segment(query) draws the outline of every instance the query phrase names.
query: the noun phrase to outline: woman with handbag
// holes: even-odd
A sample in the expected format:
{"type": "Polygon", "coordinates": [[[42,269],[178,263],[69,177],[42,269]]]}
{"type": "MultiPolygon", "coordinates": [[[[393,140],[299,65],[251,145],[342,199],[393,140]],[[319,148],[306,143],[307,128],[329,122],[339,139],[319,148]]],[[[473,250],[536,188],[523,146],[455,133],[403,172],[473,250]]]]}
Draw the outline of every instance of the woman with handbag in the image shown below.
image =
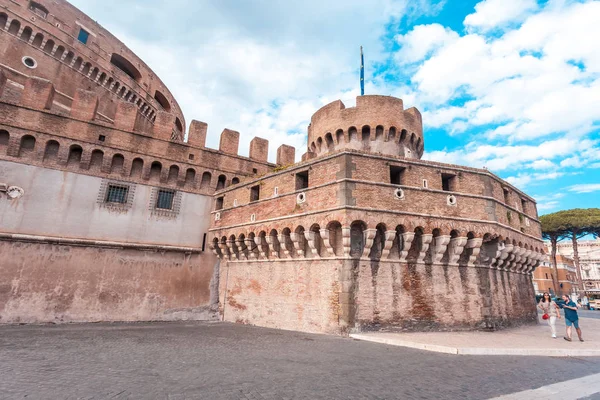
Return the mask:
{"type": "Polygon", "coordinates": [[[538,306],[544,314],[543,313],[542,319],[547,320],[552,332],[552,337],[556,339],[556,328],[555,324],[557,318],[561,319],[560,310],[557,304],[553,301],[548,293],[544,293],[542,298],[539,303],[538,306]]]}

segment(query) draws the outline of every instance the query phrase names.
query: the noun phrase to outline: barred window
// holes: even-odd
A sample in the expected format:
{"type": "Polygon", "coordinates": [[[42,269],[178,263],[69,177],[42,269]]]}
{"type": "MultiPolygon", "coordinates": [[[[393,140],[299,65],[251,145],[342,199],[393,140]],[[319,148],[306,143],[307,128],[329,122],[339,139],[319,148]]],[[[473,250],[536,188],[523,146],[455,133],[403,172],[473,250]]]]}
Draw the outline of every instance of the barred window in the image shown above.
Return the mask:
{"type": "Polygon", "coordinates": [[[106,203],[119,203],[124,204],[127,202],[127,198],[129,190],[128,186],[121,185],[109,184],[106,196],[106,203]]]}
{"type": "Polygon", "coordinates": [[[173,202],[175,194],[175,191],[169,190],[160,189],[158,192],[156,204],[156,208],[159,209],[171,210],[173,207],[173,202]]]}

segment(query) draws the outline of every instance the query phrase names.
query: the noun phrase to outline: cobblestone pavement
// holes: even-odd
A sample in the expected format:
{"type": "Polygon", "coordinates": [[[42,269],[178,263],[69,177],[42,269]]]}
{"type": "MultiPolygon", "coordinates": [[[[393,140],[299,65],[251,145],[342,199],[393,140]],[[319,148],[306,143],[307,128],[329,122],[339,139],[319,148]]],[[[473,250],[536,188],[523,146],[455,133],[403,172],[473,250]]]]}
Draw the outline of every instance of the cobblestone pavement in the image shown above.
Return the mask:
{"type": "Polygon", "coordinates": [[[600,372],[600,360],[596,358],[563,358],[460,356],[432,353],[329,336],[315,335],[220,323],[147,323],[143,324],[99,324],[44,326],[0,326],[0,398],[5,399],[269,399],[483,399],[542,386],[600,372]]]}

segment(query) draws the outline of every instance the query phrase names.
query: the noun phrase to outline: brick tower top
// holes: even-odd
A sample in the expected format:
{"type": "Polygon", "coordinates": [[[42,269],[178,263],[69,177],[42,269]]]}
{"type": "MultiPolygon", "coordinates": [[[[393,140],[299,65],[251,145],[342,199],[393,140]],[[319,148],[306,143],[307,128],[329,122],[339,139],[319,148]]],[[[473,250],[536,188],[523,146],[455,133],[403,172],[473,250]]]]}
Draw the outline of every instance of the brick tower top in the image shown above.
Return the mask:
{"type": "Polygon", "coordinates": [[[98,116],[108,122],[113,119],[119,102],[124,100],[134,104],[149,124],[154,124],[159,112],[165,111],[174,115],[173,126],[173,136],[184,137],[185,120],[179,105],[167,87],[150,68],[132,51],[106,29],[65,0],[0,0],[0,52],[3,56],[0,66],[7,78],[18,85],[24,85],[28,77],[35,76],[51,81],[55,85],[56,95],[54,101],[69,108],[78,89],[95,92],[98,97],[98,116]]]}
{"type": "Polygon", "coordinates": [[[375,95],[357,96],[356,107],[347,108],[339,99],[323,107],[312,116],[308,131],[308,152],[305,158],[312,158],[343,149],[351,149],[409,158],[421,158],[424,148],[422,121],[421,114],[416,108],[404,109],[402,100],[394,97],[375,95]]]}

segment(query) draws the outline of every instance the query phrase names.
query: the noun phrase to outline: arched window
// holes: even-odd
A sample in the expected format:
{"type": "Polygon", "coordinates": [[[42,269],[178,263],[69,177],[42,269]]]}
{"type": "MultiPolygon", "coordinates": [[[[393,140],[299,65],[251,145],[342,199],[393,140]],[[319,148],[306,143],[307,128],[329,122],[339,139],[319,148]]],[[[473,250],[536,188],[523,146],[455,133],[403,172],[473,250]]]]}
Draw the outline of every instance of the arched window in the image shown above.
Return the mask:
{"type": "Polygon", "coordinates": [[[43,161],[50,161],[55,160],[58,158],[58,154],[60,146],[58,142],[54,140],[49,140],[46,144],[45,150],[44,152],[43,161]]]}
{"type": "Polygon", "coordinates": [[[86,75],[90,72],[91,66],[91,62],[90,64],[89,62],[85,64],[81,72],[82,72],[82,74],[86,75]]]}
{"type": "MultiPolygon", "coordinates": [[[[32,29],[29,27],[25,27],[21,35],[21,39],[27,42],[31,39],[32,33],[32,29]]],[[[0,23],[1,25],[1,21],[0,23]]]]}
{"type": "Polygon", "coordinates": [[[18,20],[14,19],[13,19],[10,24],[8,32],[14,35],[17,35],[20,29],[21,24],[20,23],[18,20]]]}
{"type": "Polygon", "coordinates": [[[102,72],[97,82],[101,85],[103,85],[103,84],[106,79],[106,75],[107,77],[106,73],[102,72]]]}
{"type": "Polygon", "coordinates": [[[216,190],[218,190],[222,189],[226,187],[226,176],[224,175],[220,175],[218,178],[217,187],[216,185],[216,190]]]}
{"type": "Polygon", "coordinates": [[[204,172],[202,176],[201,183],[200,187],[204,189],[210,187],[212,176],[210,172],[204,172]]]}
{"type": "Polygon", "coordinates": [[[163,95],[160,91],[156,90],[155,93],[154,97],[155,99],[164,110],[168,112],[171,110],[171,106],[168,100],[165,95],[163,95]]]}
{"type": "Polygon", "coordinates": [[[43,51],[49,54],[51,54],[52,50],[54,49],[55,43],[53,40],[49,39],[44,46],[43,51]]]}
{"type": "Polygon", "coordinates": [[[122,56],[117,53],[112,54],[110,62],[118,68],[129,76],[136,81],[140,81],[141,77],[141,74],[137,68],[129,61],[122,56]]]}
{"type": "Polygon", "coordinates": [[[34,137],[30,135],[24,135],[21,139],[19,152],[19,156],[25,155],[32,152],[34,150],[36,141],[35,137],[34,137]]]}
{"type": "Polygon", "coordinates": [[[83,149],[78,145],[71,145],[69,152],[67,163],[67,166],[79,166],[82,157],[83,151],[83,149]]]}
{"type": "Polygon", "coordinates": [[[90,75],[90,79],[95,80],[98,75],[99,71],[99,70],[96,66],[92,71],[90,75]]]}
{"type": "Polygon", "coordinates": [[[234,177],[233,179],[232,177],[232,185],[237,184],[239,184],[240,181],[238,177],[234,177]]]}
{"type": "Polygon", "coordinates": [[[122,173],[123,168],[124,164],[124,156],[120,154],[115,154],[112,159],[110,173],[115,173],[119,174],[122,173]]]}

